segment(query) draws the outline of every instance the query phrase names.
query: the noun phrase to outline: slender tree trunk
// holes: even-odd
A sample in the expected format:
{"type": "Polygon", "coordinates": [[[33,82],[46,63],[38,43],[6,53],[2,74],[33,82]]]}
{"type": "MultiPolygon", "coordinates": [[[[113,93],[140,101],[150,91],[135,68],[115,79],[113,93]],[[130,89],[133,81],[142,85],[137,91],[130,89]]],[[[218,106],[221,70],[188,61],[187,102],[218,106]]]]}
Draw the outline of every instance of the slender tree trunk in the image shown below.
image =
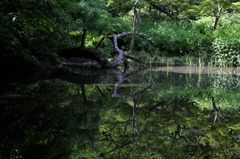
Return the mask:
{"type": "Polygon", "coordinates": [[[138,25],[139,23],[140,27],[142,25],[141,18],[141,9],[139,7],[139,10],[137,14],[138,25]]]}
{"type": "Polygon", "coordinates": [[[98,48],[104,40],[106,38],[104,37],[103,37],[95,48],[96,51],[98,48]]]}
{"type": "MultiPolygon", "coordinates": [[[[137,32],[136,31],[136,25],[137,13],[136,6],[139,0],[138,0],[134,3],[133,10],[134,14],[133,27],[133,33],[137,32]]],[[[132,39],[130,47],[128,54],[130,54],[132,51],[134,44],[135,34],[132,34],[132,39]]]]}
{"type": "Polygon", "coordinates": [[[80,47],[84,48],[85,46],[86,39],[87,33],[87,29],[85,27],[83,30],[82,39],[81,46],[80,47]]]}
{"type": "Polygon", "coordinates": [[[215,15],[214,21],[212,25],[214,32],[216,30],[217,26],[219,20],[222,15],[222,9],[224,8],[220,7],[220,4],[218,4],[218,13],[219,14],[215,15]]]}
{"type": "Polygon", "coordinates": [[[215,16],[214,21],[212,25],[214,32],[216,30],[218,22],[220,18],[219,16],[215,16]]]}

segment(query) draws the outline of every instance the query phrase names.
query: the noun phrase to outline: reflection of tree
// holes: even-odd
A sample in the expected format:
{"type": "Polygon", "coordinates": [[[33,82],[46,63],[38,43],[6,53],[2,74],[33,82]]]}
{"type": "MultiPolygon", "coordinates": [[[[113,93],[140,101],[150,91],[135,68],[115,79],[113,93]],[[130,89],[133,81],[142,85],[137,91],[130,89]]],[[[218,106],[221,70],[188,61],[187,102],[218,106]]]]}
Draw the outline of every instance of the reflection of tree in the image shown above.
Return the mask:
{"type": "MultiPolygon", "coordinates": [[[[239,119],[239,107],[233,107],[225,108],[220,98],[225,90],[233,94],[225,94],[232,100],[239,92],[234,88],[229,88],[225,89],[222,85],[221,89],[213,87],[210,82],[212,77],[197,85],[191,84],[199,80],[198,79],[176,78],[180,75],[173,76],[175,83],[171,79],[169,74],[165,84],[157,84],[153,87],[148,86],[130,87],[120,87],[120,82],[131,81],[135,82],[133,76],[143,72],[127,74],[118,70],[107,70],[101,77],[100,72],[89,74],[83,76],[100,76],[94,80],[98,82],[111,75],[118,78],[114,81],[118,87],[113,87],[114,96],[112,96],[112,85],[86,85],[80,77],[84,77],[73,73],[67,77],[55,74],[51,74],[54,80],[46,80],[30,84],[18,86],[14,83],[10,91],[2,91],[8,95],[1,96],[0,119],[2,128],[0,134],[0,155],[4,158],[9,158],[10,151],[18,150],[18,154],[26,158],[30,156],[40,156],[34,158],[68,158],[69,156],[77,158],[236,158],[240,158],[239,145],[240,132],[239,119]],[[177,80],[187,80],[187,82],[178,84],[177,80]],[[221,109],[218,108],[217,104],[222,105],[221,109]],[[147,91],[150,87],[152,91],[147,91]],[[216,90],[220,90],[218,95],[216,90]],[[83,104],[85,100],[88,104],[83,104]],[[208,114],[212,115],[211,119],[208,114]],[[216,113],[218,116],[216,120],[216,113]]],[[[163,80],[163,76],[156,76],[163,80]]],[[[234,80],[238,83],[237,79],[234,80]]]]}
{"type": "MultiPolygon", "coordinates": [[[[56,78],[73,83],[77,84],[81,84],[81,88],[84,101],[86,103],[87,100],[86,93],[84,85],[85,84],[91,83],[92,84],[96,84],[100,83],[111,74],[116,76],[117,78],[117,83],[116,81],[113,87],[113,95],[116,97],[132,98],[140,95],[151,89],[152,86],[148,86],[141,91],[135,94],[131,95],[121,95],[117,93],[118,88],[119,84],[123,83],[125,81],[129,81],[130,78],[144,71],[147,68],[143,68],[132,73],[128,74],[126,74],[127,69],[126,71],[125,69],[123,73],[121,70],[114,68],[109,68],[111,69],[98,70],[92,75],[86,75],[70,73],[68,74],[53,74],[53,77],[56,78]]],[[[100,93],[103,95],[99,86],[96,86],[100,93]]]]}
{"type": "MultiPolygon", "coordinates": [[[[140,107],[138,114],[138,131],[141,131],[140,136],[133,131],[128,125],[132,123],[130,119],[131,114],[126,115],[126,117],[117,120],[113,120],[104,124],[105,131],[109,133],[115,142],[122,143],[120,142],[127,134],[128,141],[133,141],[127,145],[123,144],[117,147],[110,144],[111,140],[107,142],[111,145],[100,150],[105,152],[105,158],[121,158],[121,155],[130,156],[130,158],[149,158],[153,157],[158,158],[208,158],[228,158],[229,156],[235,158],[240,155],[237,150],[239,147],[237,143],[239,139],[233,140],[239,137],[235,135],[239,132],[236,124],[237,122],[233,120],[229,123],[230,118],[234,120],[233,114],[236,114],[231,110],[222,110],[223,114],[227,115],[228,120],[222,118],[218,122],[213,124],[213,120],[208,117],[210,110],[206,108],[202,110],[196,102],[191,102],[190,96],[177,96],[163,99],[162,101],[157,101],[149,107],[140,107]],[[233,129],[229,130],[230,125],[235,125],[233,129]]],[[[127,113],[124,111],[115,110],[119,113],[110,112],[113,116],[120,113],[127,113]]],[[[121,109],[126,109],[123,105],[121,109]]],[[[136,103],[133,102],[133,108],[136,103]]],[[[103,141],[100,145],[104,145],[103,141]]],[[[152,98],[149,95],[148,98],[152,98]]],[[[130,111],[129,109],[125,111],[130,111]]]]}
{"type": "Polygon", "coordinates": [[[113,95],[116,97],[131,98],[138,96],[139,96],[149,90],[151,90],[152,85],[145,88],[143,88],[145,89],[137,93],[129,95],[121,95],[117,93],[118,88],[119,84],[123,83],[126,80],[130,81],[129,80],[130,77],[140,73],[145,70],[143,69],[139,69],[141,70],[138,70],[132,73],[127,75],[125,72],[121,72],[120,70],[115,70],[111,72],[113,73],[117,76],[118,80],[114,85],[113,89],[114,91],[113,90],[113,95]]]}
{"type": "MultiPolygon", "coordinates": [[[[123,98],[111,98],[104,96],[102,100],[111,100],[108,105],[108,109],[104,109],[104,113],[101,113],[102,124],[100,126],[101,133],[95,141],[95,151],[101,152],[100,156],[104,158],[150,158],[152,157],[159,158],[226,158],[229,156],[233,158],[239,157],[238,147],[239,135],[239,128],[237,120],[240,116],[236,114],[237,111],[222,109],[221,113],[224,118],[219,118],[218,122],[216,122],[216,114],[220,117],[220,112],[216,105],[216,102],[212,97],[211,102],[207,102],[210,108],[203,108],[199,102],[193,102],[193,96],[198,96],[210,98],[215,95],[211,88],[203,90],[192,86],[190,79],[187,85],[188,93],[182,94],[176,94],[183,88],[174,83],[173,91],[167,88],[157,89],[156,85],[150,93],[146,91],[152,87],[148,87],[143,89],[139,88],[134,93],[133,89],[125,88],[120,88],[119,84],[125,81],[129,81],[132,76],[118,70],[112,70],[107,73],[113,74],[117,77],[117,81],[114,86],[113,91],[114,96],[123,98]],[[156,94],[164,95],[165,90],[172,92],[177,92],[156,99],[156,94]],[[207,115],[217,112],[214,117],[209,119],[207,115]],[[194,91],[191,95],[190,90],[194,91]],[[115,106],[112,105],[114,102],[115,106]],[[141,94],[141,103],[140,97],[141,94]]],[[[200,83],[204,89],[204,85],[209,86],[209,83],[200,83]]],[[[88,147],[90,152],[92,147],[88,147]]],[[[106,91],[103,88],[102,92],[106,91]]]]}
{"type": "Polygon", "coordinates": [[[209,119],[211,117],[213,113],[215,114],[213,122],[213,125],[215,125],[216,121],[220,116],[220,118],[224,118],[224,117],[220,115],[220,111],[219,108],[217,108],[214,98],[215,97],[211,97],[210,101],[212,106],[212,109],[208,117],[209,119]]]}

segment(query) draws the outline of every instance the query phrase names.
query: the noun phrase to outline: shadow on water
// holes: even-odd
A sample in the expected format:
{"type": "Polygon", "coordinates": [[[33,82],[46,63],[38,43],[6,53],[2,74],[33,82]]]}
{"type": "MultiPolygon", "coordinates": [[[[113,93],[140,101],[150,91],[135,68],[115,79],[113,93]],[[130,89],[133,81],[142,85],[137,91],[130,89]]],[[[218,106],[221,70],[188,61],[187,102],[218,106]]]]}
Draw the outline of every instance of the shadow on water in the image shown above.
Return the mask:
{"type": "Polygon", "coordinates": [[[41,72],[32,72],[19,75],[14,74],[6,76],[1,76],[0,91],[0,121],[1,125],[0,138],[0,159],[17,158],[31,159],[70,158],[164,158],[230,158],[235,159],[240,158],[240,127],[239,122],[240,116],[239,112],[240,94],[238,69],[232,70],[214,68],[215,72],[207,68],[195,68],[177,67],[160,68],[133,70],[105,69],[92,69],[72,68],[53,70],[41,72]]]}

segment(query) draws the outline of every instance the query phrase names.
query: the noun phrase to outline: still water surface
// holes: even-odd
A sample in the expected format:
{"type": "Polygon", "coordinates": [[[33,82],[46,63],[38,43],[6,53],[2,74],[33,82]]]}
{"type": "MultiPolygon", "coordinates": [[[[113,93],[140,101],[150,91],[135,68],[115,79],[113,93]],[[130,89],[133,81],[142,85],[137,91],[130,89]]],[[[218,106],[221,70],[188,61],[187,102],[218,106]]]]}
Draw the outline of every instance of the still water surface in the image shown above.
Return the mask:
{"type": "Polygon", "coordinates": [[[235,159],[240,158],[240,76],[240,68],[223,69],[225,68],[163,67],[150,69],[128,70],[108,69],[104,70],[96,69],[69,68],[47,71],[16,74],[0,75],[0,121],[1,125],[0,138],[0,159],[17,158],[31,159],[72,158],[101,158],[105,159],[112,158],[132,158],[141,159],[152,158],[156,159],[189,158],[228,158],[235,159]]]}

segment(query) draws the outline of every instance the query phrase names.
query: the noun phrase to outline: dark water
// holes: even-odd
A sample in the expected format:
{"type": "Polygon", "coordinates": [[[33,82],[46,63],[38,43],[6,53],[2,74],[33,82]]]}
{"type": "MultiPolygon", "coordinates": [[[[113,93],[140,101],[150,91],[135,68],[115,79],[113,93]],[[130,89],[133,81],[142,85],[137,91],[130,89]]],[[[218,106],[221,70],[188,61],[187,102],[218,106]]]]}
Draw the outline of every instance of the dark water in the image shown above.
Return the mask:
{"type": "Polygon", "coordinates": [[[164,68],[129,70],[108,69],[102,70],[72,68],[38,72],[24,72],[20,74],[8,74],[0,75],[0,121],[1,125],[0,138],[0,159],[17,158],[30,159],[71,158],[75,159],[90,158],[117,158],[155,159],[190,158],[194,159],[203,158],[217,158],[236,159],[240,158],[240,84],[239,69],[172,67],[174,68],[164,68]]]}

